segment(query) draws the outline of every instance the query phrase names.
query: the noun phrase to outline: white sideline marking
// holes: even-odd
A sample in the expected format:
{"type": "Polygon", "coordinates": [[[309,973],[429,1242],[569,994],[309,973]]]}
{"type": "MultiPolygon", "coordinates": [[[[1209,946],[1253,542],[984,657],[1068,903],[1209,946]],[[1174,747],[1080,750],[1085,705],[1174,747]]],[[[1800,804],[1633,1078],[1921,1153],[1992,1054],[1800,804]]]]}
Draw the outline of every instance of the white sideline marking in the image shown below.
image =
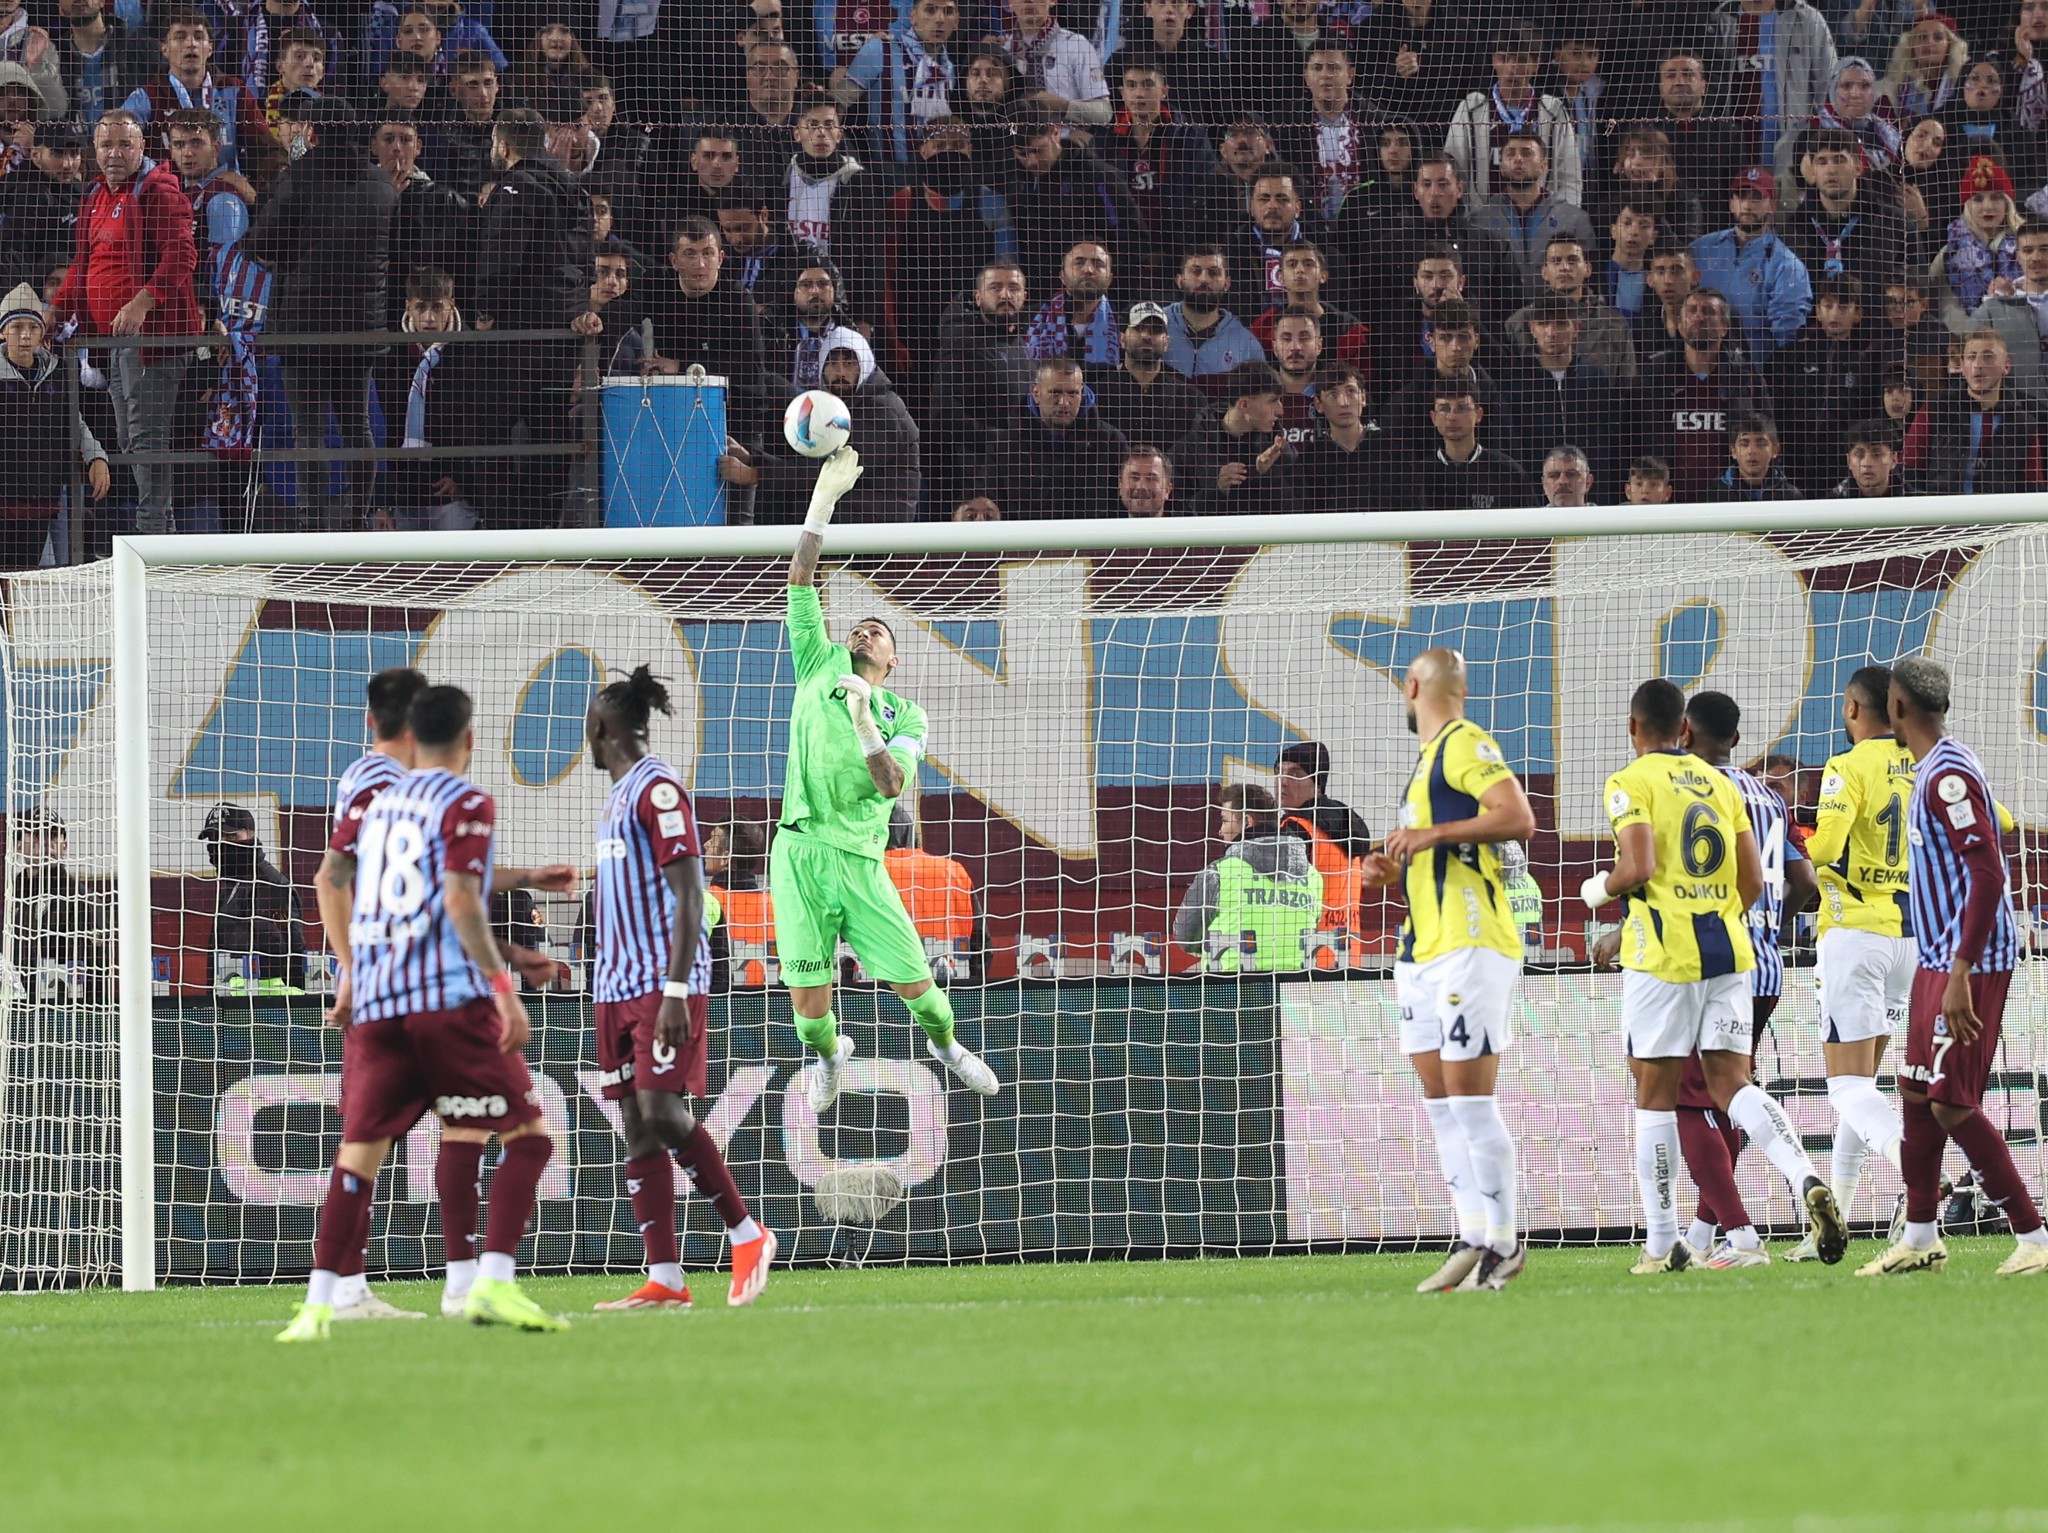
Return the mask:
{"type": "MultiPolygon", "coordinates": [[[[1523,1525],[1510,1528],[1506,1533],[1916,1533],[1935,1528],[1945,1533],[2039,1533],[2048,1527],[2048,1508],[2007,1508],[1973,1511],[1943,1511],[1920,1515],[1871,1515],[1843,1517],[1801,1513],[1777,1518],[1747,1518],[1686,1522],[1603,1522],[1523,1525]]],[[[1438,1533],[1458,1533],[1453,1528],[1438,1533]]]]}

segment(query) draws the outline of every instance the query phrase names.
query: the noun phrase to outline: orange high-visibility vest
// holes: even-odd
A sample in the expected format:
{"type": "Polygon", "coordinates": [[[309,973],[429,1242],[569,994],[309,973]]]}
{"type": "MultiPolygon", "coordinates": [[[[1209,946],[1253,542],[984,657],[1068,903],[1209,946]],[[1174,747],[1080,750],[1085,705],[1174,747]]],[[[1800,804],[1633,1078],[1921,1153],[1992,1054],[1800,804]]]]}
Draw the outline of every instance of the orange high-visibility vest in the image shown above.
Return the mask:
{"type": "Polygon", "coordinates": [[[1283,828],[1298,827],[1306,834],[1312,863],[1323,878],[1324,904],[1319,929],[1353,929],[1357,925],[1360,897],[1364,886],[1360,861],[1346,855],[1341,844],[1326,834],[1308,816],[1292,815],[1283,820],[1283,828]]]}
{"type": "Polygon", "coordinates": [[[765,889],[730,891],[713,886],[710,892],[718,899],[723,910],[728,941],[767,947],[773,940],[773,909],[771,896],[765,889]]]}
{"type": "Polygon", "coordinates": [[[921,937],[949,941],[971,938],[974,924],[973,887],[970,876],[960,862],[909,847],[886,851],[885,864],[921,937]]]}

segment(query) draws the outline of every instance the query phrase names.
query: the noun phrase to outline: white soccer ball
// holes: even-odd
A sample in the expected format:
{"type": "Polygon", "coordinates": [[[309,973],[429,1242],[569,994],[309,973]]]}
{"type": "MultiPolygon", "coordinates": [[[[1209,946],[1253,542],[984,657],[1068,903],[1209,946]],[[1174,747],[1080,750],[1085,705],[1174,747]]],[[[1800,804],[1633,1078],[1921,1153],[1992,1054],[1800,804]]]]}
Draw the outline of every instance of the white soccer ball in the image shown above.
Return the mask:
{"type": "Polygon", "coordinates": [[[825,458],[846,444],[852,431],[848,406],[837,396],[825,390],[810,390],[798,395],[786,408],[783,425],[784,437],[791,449],[807,458],[825,458]]]}

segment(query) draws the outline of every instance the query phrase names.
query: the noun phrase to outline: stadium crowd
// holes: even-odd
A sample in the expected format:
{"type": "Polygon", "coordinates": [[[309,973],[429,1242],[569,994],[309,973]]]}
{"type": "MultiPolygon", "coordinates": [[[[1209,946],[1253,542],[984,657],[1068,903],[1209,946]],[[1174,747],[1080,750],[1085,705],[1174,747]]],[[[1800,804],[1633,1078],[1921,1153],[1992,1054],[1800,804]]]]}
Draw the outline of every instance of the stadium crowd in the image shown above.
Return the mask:
{"type": "Polygon", "coordinates": [[[1,555],[10,567],[72,557],[63,505],[74,476],[108,530],[549,527],[592,517],[597,471],[579,455],[582,361],[592,346],[604,375],[704,369],[729,381],[728,517],[797,522],[816,466],[783,451],[778,414],[794,390],[824,386],[846,396],[867,470],[843,521],[1461,508],[1998,491],[2040,487],[2048,297],[2048,0],[1927,6],[1902,0],[1379,0],[606,0],[566,6],[531,0],[43,0],[0,24],[1,555]],[[360,455],[314,472],[249,459],[291,441],[360,455]],[[398,444],[525,453],[379,464],[371,454],[398,444]],[[112,447],[208,452],[197,466],[102,461],[112,447]],[[445,346],[427,338],[456,330],[549,331],[557,338],[445,346]],[[70,419],[62,344],[76,338],[85,420],[70,419]],[[350,335],[398,330],[411,345],[350,344],[350,335]]]}

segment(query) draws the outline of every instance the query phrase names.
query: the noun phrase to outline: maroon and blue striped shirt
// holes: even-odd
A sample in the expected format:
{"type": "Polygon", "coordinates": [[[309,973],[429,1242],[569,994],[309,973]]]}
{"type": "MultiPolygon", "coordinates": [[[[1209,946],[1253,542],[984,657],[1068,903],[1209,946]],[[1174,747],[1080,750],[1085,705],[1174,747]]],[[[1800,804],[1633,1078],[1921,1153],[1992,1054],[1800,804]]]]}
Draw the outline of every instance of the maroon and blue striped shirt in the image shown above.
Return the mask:
{"type": "MultiPolygon", "coordinates": [[[[690,800],[673,769],[652,755],[643,756],[614,786],[598,831],[595,891],[596,952],[592,976],[592,998],[598,1002],[625,1002],[659,989],[667,978],[676,902],[663,870],[682,856],[701,854],[698,830],[690,800]]],[[[693,995],[709,989],[710,957],[708,940],[700,936],[687,983],[693,995]]]]}
{"type": "Polygon", "coordinates": [[[1997,911],[1980,953],[1967,953],[1975,970],[2008,972],[2017,965],[2020,944],[2009,871],[2000,846],[1997,809],[1975,753],[1952,737],[1944,737],[1918,762],[1909,813],[1909,869],[1911,909],[1921,968],[1948,972],[1963,940],[1966,910],[1974,879],[1981,876],[1983,862],[1995,859],[2000,884],[1997,911]]]}
{"type": "Polygon", "coordinates": [[[355,1022],[458,1008],[491,993],[482,973],[465,953],[444,904],[448,878],[456,873],[477,876],[488,899],[495,811],[491,796],[443,767],[410,771],[375,796],[361,816],[354,845],[357,862],[351,938],[355,1022]]]}
{"type": "Polygon", "coordinates": [[[360,757],[345,769],[337,785],[332,829],[328,845],[331,850],[353,857],[362,818],[372,800],[385,788],[405,775],[407,769],[392,757],[372,751],[360,757]]]}

